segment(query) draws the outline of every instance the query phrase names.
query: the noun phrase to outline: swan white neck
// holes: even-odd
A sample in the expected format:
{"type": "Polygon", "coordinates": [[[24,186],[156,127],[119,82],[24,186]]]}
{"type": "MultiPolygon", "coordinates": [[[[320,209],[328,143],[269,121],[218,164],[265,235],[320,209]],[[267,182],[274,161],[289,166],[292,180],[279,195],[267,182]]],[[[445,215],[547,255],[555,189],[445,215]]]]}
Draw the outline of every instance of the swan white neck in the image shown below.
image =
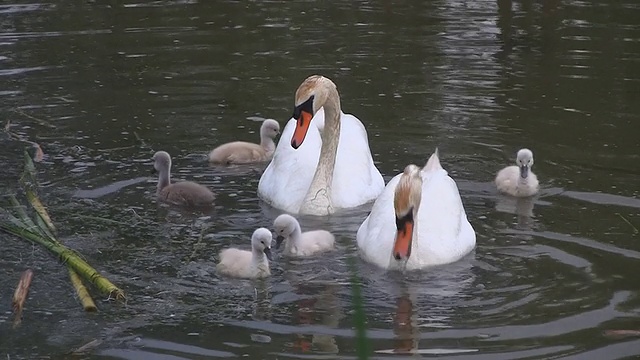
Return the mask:
{"type": "Polygon", "coordinates": [[[170,184],[170,170],[167,168],[159,171],[159,178],[157,186],[157,191],[159,192],[170,184]]]}
{"type": "MultiPolygon", "coordinates": [[[[414,258],[419,255],[418,254],[418,242],[419,244],[418,231],[419,224],[418,217],[418,213],[420,202],[418,202],[415,206],[413,210],[413,217],[414,221],[412,233],[411,252],[412,256],[414,256],[414,258]]],[[[420,193],[420,198],[421,196],[421,191],[420,193]]]]}
{"type": "Polygon", "coordinates": [[[264,252],[256,249],[252,249],[252,260],[251,267],[257,271],[258,277],[262,277],[266,275],[270,274],[269,263],[267,257],[264,252]]]}
{"type": "MultiPolygon", "coordinates": [[[[418,249],[419,245],[418,231],[419,223],[419,219],[418,214],[422,199],[422,180],[410,179],[410,185],[409,203],[411,208],[413,223],[410,254],[409,258],[404,261],[399,261],[394,258],[393,254],[390,254],[390,262],[395,262],[397,267],[403,271],[406,269],[409,262],[415,261],[419,253],[418,249]]],[[[419,178],[422,173],[418,173],[419,178]]],[[[399,180],[403,182],[403,179],[399,180]]]]}
{"type": "Polygon", "coordinates": [[[294,231],[290,234],[288,238],[285,242],[285,252],[290,253],[292,252],[293,248],[299,244],[301,237],[302,231],[301,233],[301,228],[297,220],[294,224],[294,231]]]}
{"type": "Polygon", "coordinates": [[[337,90],[333,89],[329,93],[326,101],[323,105],[325,113],[325,126],[321,135],[322,143],[318,164],[311,184],[303,202],[300,212],[303,213],[317,215],[326,215],[330,214],[334,211],[331,198],[332,194],[331,187],[334,171],[341,125],[340,121],[341,109],[339,96],[337,90]]]}
{"type": "Polygon", "coordinates": [[[255,249],[252,248],[252,259],[254,263],[255,264],[259,264],[263,263],[266,259],[266,256],[264,252],[259,250],[255,249]]]}
{"type": "Polygon", "coordinates": [[[267,154],[272,154],[275,152],[276,146],[274,141],[273,138],[263,134],[262,136],[261,134],[261,139],[260,146],[264,149],[267,154]]]}

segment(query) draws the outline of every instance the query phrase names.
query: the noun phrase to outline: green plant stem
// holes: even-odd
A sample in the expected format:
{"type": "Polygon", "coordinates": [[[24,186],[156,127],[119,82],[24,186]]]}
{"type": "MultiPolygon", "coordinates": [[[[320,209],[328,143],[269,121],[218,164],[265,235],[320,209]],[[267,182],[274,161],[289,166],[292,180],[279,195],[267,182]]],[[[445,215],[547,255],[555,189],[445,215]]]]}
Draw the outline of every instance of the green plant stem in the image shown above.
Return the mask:
{"type": "Polygon", "coordinates": [[[0,229],[9,234],[14,235],[26,240],[40,244],[58,257],[60,261],[87,281],[94,285],[98,290],[117,300],[125,300],[125,296],[124,292],[113,284],[107,279],[101,275],[92,267],[87,263],[76,253],[56,241],[55,242],[39,234],[18,226],[14,226],[4,223],[0,223],[0,229]]]}
{"type": "Polygon", "coordinates": [[[352,300],[354,311],[354,323],[356,331],[356,352],[359,360],[365,360],[369,358],[370,352],[370,345],[366,333],[366,315],[364,311],[364,303],[361,290],[360,280],[357,274],[357,272],[354,258],[348,258],[348,264],[351,274],[352,300]]]}

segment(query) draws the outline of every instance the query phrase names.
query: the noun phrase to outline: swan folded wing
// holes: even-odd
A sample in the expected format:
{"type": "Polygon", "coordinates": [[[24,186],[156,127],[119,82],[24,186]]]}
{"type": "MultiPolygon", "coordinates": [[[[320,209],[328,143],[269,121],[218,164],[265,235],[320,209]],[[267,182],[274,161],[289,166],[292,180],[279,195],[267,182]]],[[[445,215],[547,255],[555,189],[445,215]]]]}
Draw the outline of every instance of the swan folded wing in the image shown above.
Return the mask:
{"type": "Polygon", "coordinates": [[[419,245],[423,240],[429,242],[428,251],[429,265],[435,265],[453,262],[465,255],[475,244],[475,234],[471,228],[470,234],[468,229],[470,228],[458,189],[454,180],[446,174],[445,170],[423,174],[423,203],[419,209],[417,222],[419,245]]]}
{"type": "Polygon", "coordinates": [[[252,253],[249,251],[241,250],[234,248],[229,248],[221,251],[219,255],[220,261],[216,267],[217,271],[225,275],[235,277],[251,277],[251,271],[252,253]]]}
{"type": "Polygon", "coordinates": [[[367,131],[361,121],[352,115],[342,113],[341,118],[341,131],[332,186],[332,200],[335,207],[340,208],[351,208],[375,200],[381,193],[385,186],[382,176],[374,164],[368,141],[367,131]]]}
{"type": "Polygon", "coordinates": [[[170,185],[163,189],[159,194],[161,200],[174,205],[201,206],[211,205],[215,199],[215,196],[205,187],[199,184],[189,181],[182,181],[170,185]]]}
{"type": "Polygon", "coordinates": [[[495,182],[498,190],[502,192],[511,194],[516,192],[517,186],[517,181],[520,175],[520,169],[516,166],[508,166],[498,172],[495,182]]]}
{"type": "Polygon", "coordinates": [[[265,160],[266,152],[260,145],[251,143],[244,143],[247,144],[238,151],[230,154],[228,158],[230,163],[244,163],[259,162],[265,160]]]}
{"type": "Polygon", "coordinates": [[[329,232],[325,230],[313,230],[302,233],[301,243],[298,247],[298,251],[304,253],[301,255],[308,255],[321,252],[326,251],[333,249],[335,239],[334,235],[329,232]]]}
{"type": "Polygon", "coordinates": [[[236,141],[222,145],[211,152],[209,161],[219,163],[238,164],[262,161],[264,157],[265,152],[260,145],[252,143],[240,141],[236,141]]]}

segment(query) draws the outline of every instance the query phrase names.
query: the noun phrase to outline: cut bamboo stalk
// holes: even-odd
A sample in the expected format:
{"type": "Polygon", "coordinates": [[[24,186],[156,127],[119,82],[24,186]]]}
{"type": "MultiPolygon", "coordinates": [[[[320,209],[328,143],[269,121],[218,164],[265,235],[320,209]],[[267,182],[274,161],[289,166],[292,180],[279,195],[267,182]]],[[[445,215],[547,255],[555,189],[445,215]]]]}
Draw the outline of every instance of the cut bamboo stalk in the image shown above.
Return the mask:
{"type": "Polygon", "coordinates": [[[90,312],[94,312],[98,310],[95,304],[88,291],[82,282],[82,281],[78,274],[73,270],[69,267],[69,275],[71,282],[75,289],[78,296],[79,301],[80,301],[85,311],[90,312]]]}
{"type": "Polygon", "coordinates": [[[19,217],[19,221],[24,224],[24,227],[30,231],[38,233],[43,234],[42,230],[37,226],[27,214],[24,206],[20,204],[13,194],[9,196],[9,198],[12,206],[15,211],[19,217]]]}
{"type": "Polygon", "coordinates": [[[29,202],[33,208],[36,212],[39,218],[42,219],[48,230],[50,237],[53,237],[53,234],[57,231],[45,207],[36,195],[34,191],[28,188],[25,188],[26,197],[29,202]]]}
{"type": "MultiPolygon", "coordinates": [[[[58,257],[61,262],[74,272],[79,283],[83,286],[80,277],[97,287],[100,292],[107,294],[111,298],[122,301],[126,300],[124,292],[112,283],[82,259],[81,255],[61,244],[54,235],[55,228],[44,206],[37,196],[35,189],[37,185],[35,168],[31,156],[25,150],[25,167],[20,181],[29,202],[37,214],[36,223],[29,217],[25,209],[12,194],[9,198],[17,217],[4,209],[0,208],[0,212],[9,221],[0,223],[0,230],[28,241],[40,244],[58,257]]],[[[78,290],[81,300],[86,308],[83,298],[91,299],[85,287],[86,297],[82,296],[78,290]]]]}
{"type": "Polygon", "coordinates": [[[29,290],[30,285],[33,277],[33,271],[30,269],[26,269],[22,274],[19,282],[14,293],[13,300],[12,304],[15,315],[13,326],[14,329],[19,326],[21,322],[22,318],[22,314],[24,306],[29,290]]]}
{"type": "Polygon", "coordinates": [[[94,285],[101,292],[107,294],[112,298],[123,301],[126,299],[124,292],[109,281],[87,263],[75,252],[67,248],[58,242],[51,241],[50,239],[24,228],[16,227],[6,223],[0,223],[0,229],[8,233],[39,244],[46,248],[58,257],[61,262],[71,268],[87,281],[94,285]]]}
{"type": "Polygon", "coordinates": [[[37,186],[36,174],[37,172],[32,158],[26,148],[24,151],[25,165],[23,173],[21,179],[20,179],[23,186],[27,180],[35,186],[37,186]]]}
{"type": "Polygon", "coordinates": [[[49,239],[54,239],[54,235],[51,233],[49,229],[46,225],[41,217],[37,216],[36,217],[35,219],[37,224],[44,233],[45,237],[46,237],[49,239]]]}
{"type": "Polygon", "coordinates": [[[36,188],[37,184],[36,173],[36,169],[32,158],[27,150],[24,151],[25,165],[21,181],[22,186],[28,201],[37,214],[39,218],[41,218],[50,232],[50,237],[56,233],[56,228],[51,219],[45,207],[37,196],[36,188]]]}

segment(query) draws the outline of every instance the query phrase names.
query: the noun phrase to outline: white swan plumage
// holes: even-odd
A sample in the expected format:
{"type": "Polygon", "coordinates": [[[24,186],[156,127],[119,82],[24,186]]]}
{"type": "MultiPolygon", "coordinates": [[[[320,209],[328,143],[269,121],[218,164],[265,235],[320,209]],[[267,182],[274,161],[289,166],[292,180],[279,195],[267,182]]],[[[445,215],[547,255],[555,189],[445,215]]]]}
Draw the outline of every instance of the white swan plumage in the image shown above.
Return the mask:
{"type": "Polygon", "coordinates": [[[243,250],[235,248],[228,248],[221,251],[219,255],[220,260],[216,267],[216,269],[219,274],[231,277],[251,279],[264,278],[271,275],[269,262],[272,258],[271,248],[272,236],[271,231],[263,227],[255,230],[251,238],[252,250],[243,250]]]}
{"type": "Polygon", "coordinates": [[[407,166],[404,172],[394,177],[374,204],[370,213],[358,230],[356,238],[360,255],[367,261],[385,269],[413,270],[455,262],[473,250],[476,242],[476,233],[467,218],[456,183],[441,166],[436,150],[423,169],[413,165],[407,166]]]}
{"type": "Polygon", "coordinates": [[[536,175],[531,170],[534,162],[532,150],[524,148],[518,151],[516,157],[516,165],[508,166],[499,171],[495,179],[496,186],[499,192],[516,197],[527,197],[535,195],[539,189],[539,183],[536,175]]]}
{"type": "Polygon", "coordinates": [[[311,256],[316,254],[334,249],[335,236],[327,230],[315,230],[302,232],[301,227],[297,219],[288,214],[282,214],[274,220],[274,230],[277,236],[275,249],[278,249],[283,241],[285,245],[283,252],[284,255],[294,257],[304,257],[311,256]]]}
{"type": "Polygon", "coordinates": [[[355,116],[342,113],[339,95],[335,85],[331,80],[325,77],[314,75],[306,79],[296,91],[294,117],[286,124],[279,142],[272,160],[261,176],[258,188],[258,195],[265,201],[274,207],[293,214],[328,215],[340,208],[352,208],[375,200],[384,188],[384,180],[373,162],[365,127],[355,116]]]}

